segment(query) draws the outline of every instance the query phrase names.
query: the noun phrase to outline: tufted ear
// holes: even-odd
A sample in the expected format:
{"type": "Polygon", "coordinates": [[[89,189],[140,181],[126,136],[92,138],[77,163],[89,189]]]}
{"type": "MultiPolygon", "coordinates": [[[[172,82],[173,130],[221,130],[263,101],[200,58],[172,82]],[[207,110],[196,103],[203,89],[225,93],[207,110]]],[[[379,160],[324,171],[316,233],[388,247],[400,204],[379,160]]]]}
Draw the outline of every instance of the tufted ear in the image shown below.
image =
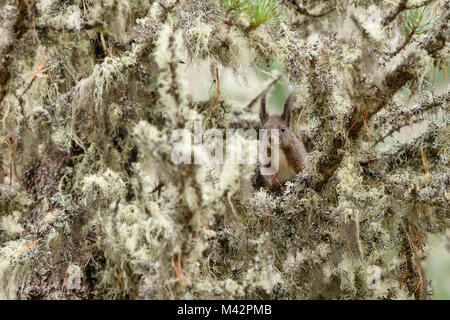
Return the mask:
{"type": "Polygon", "coordinates": [[[267,89],[263,94],[261,99],[261,103],[260,108],[259,115],[262,126],[263,125],[267,122],[268,118],[268,115],[266,109],[266,101],[267,89]]]}
{"type": "Polygon", "coordinates": [[[292,111],[292,106],[293,102],[295,99],[295,94],[293,91],[288,97],[285,103],[283,112],[281,116],[285,123],[289,126],[290,124],[291,115],[292,111]]]}

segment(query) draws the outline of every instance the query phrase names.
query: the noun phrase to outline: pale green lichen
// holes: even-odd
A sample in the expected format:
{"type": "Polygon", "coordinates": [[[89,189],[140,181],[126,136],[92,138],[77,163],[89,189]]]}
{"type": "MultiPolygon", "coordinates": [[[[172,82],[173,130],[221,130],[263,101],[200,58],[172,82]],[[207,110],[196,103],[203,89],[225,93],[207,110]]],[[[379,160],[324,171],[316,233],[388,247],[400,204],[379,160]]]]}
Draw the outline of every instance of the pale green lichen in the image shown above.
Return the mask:
{"type": "MultiPolygon", "coordinates": [[[[148,1],[86,0],[86,14],[82,2],[39,1],[21,13],[12,0],[0,6],[0,127],[0,298],[90,299],[95,298],[130,299],[383,299],[432,298],[433,291],[422,263],[428,248],[424,241],[429,234],[443,233],[448,227],[449,141],[448,95],[432,92],[412,96],[406,105],[398,92],[406,85],[418,92],[435,62],[448,60],[448,48],[438,46],[449,3],[436,6],[436,26],[432,22],[399,55],[388,56],[397,46],[393,38],[402,31],[403,13],[386,27],[382,21],[396,6],[391,2],[310,1],[296,12],[279,1],[148,1]],[[244,109],[229,96],[239,95],[224,88],[226,76],[244,75],[254,68],[259,72],[275,62],[282,63],[280,69],[296,93],[291,129],[299,122],[299,133],[310,147],[304,171],[287,184],[284,194],[276,194],[254,184],[257,164],[223,163],[187,164],[171,162],[173,152],[207,156],[212,151],[204,145],[184,145],[178,151],[170,140],[175,129],[193,130],[200,120],[204,129],[258,129],[260,125],[254,106],[244,109]],[[196,79],[184,75],[191,64],[205,66],[210,72],[207,97],[198,102],[192,92],[196,79]],[[382,149],[377,146],[389,134],[409,124],[409,119],[423,121],[423,129],[412,138],[382,149]],[[408,281],[399,287],[402,260],[408,260],[408,281]],[[35,77],[36,71],[44,57],[46,71],[35,77]],[[419,50],[420,42],[432,44],[419,50]],[[423,288],[415,291],[423,277],[423,288]]],[[[227,136],[224,155],[242,155],[243,138],[227,136]]],[[[243,81],[246,93],[264,90],[243,81]]],[[[263,87],[280,74],[267,72],[263,87]]],[[[247,147],[257,147],[257,140],[252,139],[247,147]]]]}

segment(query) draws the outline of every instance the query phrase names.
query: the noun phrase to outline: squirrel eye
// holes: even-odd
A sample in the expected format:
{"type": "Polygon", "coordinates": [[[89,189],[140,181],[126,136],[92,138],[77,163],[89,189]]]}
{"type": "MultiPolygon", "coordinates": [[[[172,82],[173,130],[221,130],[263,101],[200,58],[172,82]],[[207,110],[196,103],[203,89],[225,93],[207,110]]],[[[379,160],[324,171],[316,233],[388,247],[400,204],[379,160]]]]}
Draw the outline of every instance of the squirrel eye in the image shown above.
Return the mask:
{"type": "Polygon", "coordinates": [[[283,126],[281,129],[282,132],[285,132],[285,128],[283,126]]]}

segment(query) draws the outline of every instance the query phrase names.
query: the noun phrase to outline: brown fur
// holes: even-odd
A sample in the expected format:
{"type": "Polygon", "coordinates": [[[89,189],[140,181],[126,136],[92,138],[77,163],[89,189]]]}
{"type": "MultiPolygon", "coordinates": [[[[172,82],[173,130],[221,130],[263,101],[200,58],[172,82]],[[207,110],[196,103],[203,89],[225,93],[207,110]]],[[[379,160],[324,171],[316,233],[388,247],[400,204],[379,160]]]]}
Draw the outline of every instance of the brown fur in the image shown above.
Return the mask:
{"type": "MultiPolygon", "coordinates": [[[[304,146],[302,142],[289,128],[292,110],[292,105],[294,98],[294,93],[290,94],[285,103],[282,115],[268,115],[266,109],[266,91],[261,100],[261,105],[259,114],[263,129],[271,130],[272,129],[279,129],[279,144],[280,160],[282,157],[281,153],[283,153],[287,161],[287,166],[293,169],[296,175],[304,169],[304,160],[307,154],[304,146]]],[[[270,189],[275,189],[281,192],[284,188],[278,179],[279,171],[276,175],[261,175],[265,186],[270,189]]],[[[283,164],[280,164],[280,168],[284,168],[283,164]]],[[[265,166],[270,167],[270,162],[269,164],[265,164],[265,166]]],[[[270,148],[268,152],[270,155],[270,148]]]]}

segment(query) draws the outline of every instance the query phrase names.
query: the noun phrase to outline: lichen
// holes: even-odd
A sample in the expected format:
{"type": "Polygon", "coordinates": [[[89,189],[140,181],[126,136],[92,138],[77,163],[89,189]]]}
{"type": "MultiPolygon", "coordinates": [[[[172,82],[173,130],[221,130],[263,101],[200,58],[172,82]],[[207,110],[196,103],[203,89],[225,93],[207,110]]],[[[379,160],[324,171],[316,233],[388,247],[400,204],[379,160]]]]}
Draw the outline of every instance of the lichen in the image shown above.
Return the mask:
{"type": "MultiPolygon", "coordinates": [[[[447,64],[449,1],[435,1],[435,18],[411,37],[413,12],[400,1],[239,1],[198,0],[120,1],[5,0],[0,6],[0,221],[0,299],[431,299],[434,288],[423,265],[429,250],[428,235],[445,233],[449,226],[449,87],[439,90],[429,82],[429,73],[447,64]],[[257,185],[258,164],[211,160],[215,137],[224,136],[223,155],[250,158],[258,146],[256,135],[242,136],[243,130],[260,128],[253,93],[268,91],[280,77],[296,95],[291,126],[309,148],[304,171],[288,182],[280,195],[257,185]],[[394,139],[399,130],[411,126],[416,132],[408,140],[394,139]],[[187,144],[174,145],[174,135],[182,129],[188,130],[187,144]],[[236,81],[243,85],[241,93],[226,88],[224,83],[236,81]],[[192,92],[202,80],[209,92],[192,92]],[[182,154],[190,161],[172,162],[174,154],[182,154]],[[249,82],[262,73],[261,87],[249,82]],[[203,66],[205,72],[192,72],[192,66],[203,66]],[[268,69],[275,64],[281,73],[268,69]],[[203,157],[203,164],[192,162],[203,157]]],[[[408,1],[410,7],[421,3],[408,1]]]]}

